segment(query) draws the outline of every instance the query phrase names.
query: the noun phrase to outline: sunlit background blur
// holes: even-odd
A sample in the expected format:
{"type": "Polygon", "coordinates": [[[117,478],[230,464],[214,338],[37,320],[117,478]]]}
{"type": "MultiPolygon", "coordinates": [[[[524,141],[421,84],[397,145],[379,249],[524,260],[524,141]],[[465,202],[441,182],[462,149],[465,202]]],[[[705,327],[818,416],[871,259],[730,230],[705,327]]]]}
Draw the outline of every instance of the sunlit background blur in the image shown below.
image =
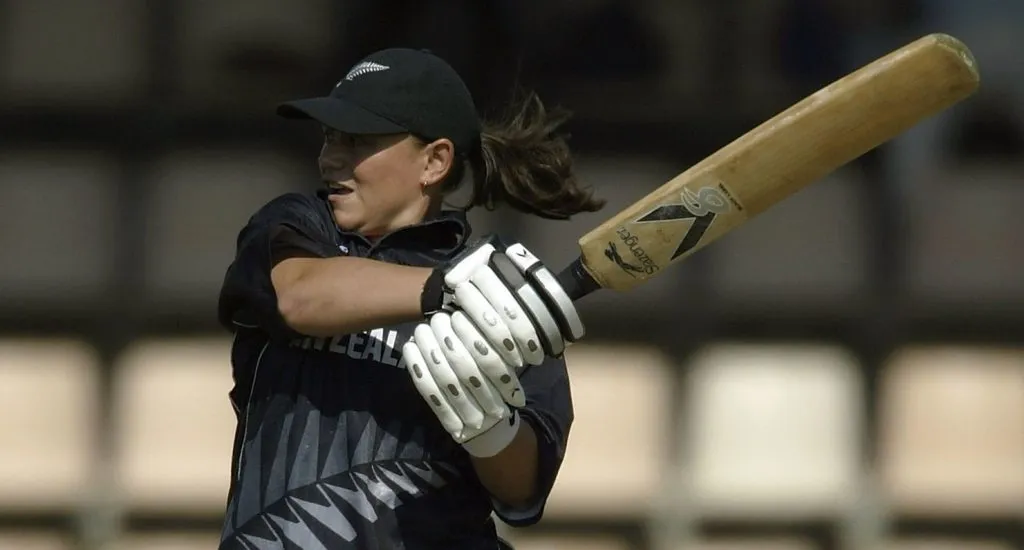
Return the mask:
{"type": "Polygon", "coordinates": [[[478,229],[519,238],[557,269],[574,257],[575,238],[612,213],[808,93],[929,31],[946,31],[966,41],[978,58],[984,83],[977,97],[849,165],[629,295],[595,294],[582,304],[591,335],[568,353],[577,414],[564,467],[540,526],[506,532],[520,549],[829,550],[1024,550],[1024,127],[1024,3],[1019,0],[679,0],[465,1],[247,0],[17,0],[0,3],[0,549],[192,550],[216,548],[228,480],[233,427],[228,334],[215,324],[216,294],[240,227],[255,208],[280,192],[315,189],[318,128],[274,117],[277,101],[325,93],[363,54],[392,45],[432,48],[463,72],[485,114],[503,102],[517,83],[577,112],[571,129],[581,177],[610,201],[607,211],[564,223],[540,222],[505,212],[474,214],[478,229]]]}

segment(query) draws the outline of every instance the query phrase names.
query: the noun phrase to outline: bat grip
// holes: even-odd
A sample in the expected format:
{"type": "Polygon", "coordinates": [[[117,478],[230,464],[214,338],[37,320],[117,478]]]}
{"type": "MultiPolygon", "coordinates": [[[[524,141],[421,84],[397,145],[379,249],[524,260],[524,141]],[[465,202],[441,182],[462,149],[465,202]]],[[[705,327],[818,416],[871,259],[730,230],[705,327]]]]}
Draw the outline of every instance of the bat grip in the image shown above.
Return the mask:
{"type": "Polygon", "coordinates": [[[601,287],[583,266],[582,259],[578,257],[557,275],[557,280],[572,301],[577,301],[582,298],[597,290],[601,287]]]}

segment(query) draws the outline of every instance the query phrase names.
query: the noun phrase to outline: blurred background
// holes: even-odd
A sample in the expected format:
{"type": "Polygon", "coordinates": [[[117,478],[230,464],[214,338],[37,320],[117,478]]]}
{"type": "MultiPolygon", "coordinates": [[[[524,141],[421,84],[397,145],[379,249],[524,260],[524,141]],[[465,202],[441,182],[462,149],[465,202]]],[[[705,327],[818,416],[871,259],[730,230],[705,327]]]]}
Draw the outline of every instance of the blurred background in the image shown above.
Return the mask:
{"type": "Polygon", "coordinates": [[[521,549],[861,550],[1024,550],[1024,85],[1024,3],[1019,0],[548,0],[444,0],[415,2],[340,0],[20,0],[0,3],[0,549],[215,549],[228,480],[233,428],[228,336],[215,322],[216,295],[239,229],[256,208],[280,192],[315,189],[319,128],[274,117],[277,101],[325,93],[363,54],[392,45],[430,48],[450,61],[467,79],[484,114],[503,104],[517,84],[577,113],[571,127],[581,177],[609,201],[607,211],[566,222],[539,222],[506,212],[473,212],[477,228],[519,238],[555,267],[575,257],[575,239],[610,214],[824,84],[924,34],[942,30],[965,40],[979,59],[983,84],[976,97],[841,169],[629,295],[593,295],[582,306],[591,335],[568,353],[577,412],[568,455],[542,524],[527,530],[504,529],[521,549]]]}

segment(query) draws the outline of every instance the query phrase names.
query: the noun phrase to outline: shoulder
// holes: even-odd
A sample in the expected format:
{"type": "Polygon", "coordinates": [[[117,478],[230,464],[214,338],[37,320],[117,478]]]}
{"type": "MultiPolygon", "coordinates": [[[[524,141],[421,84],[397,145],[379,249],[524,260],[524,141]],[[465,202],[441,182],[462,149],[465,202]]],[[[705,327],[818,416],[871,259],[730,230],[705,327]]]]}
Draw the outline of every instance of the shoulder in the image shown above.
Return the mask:
{"type": "Polygon", "coordinates": [[[317,197],[297,192],[292,192],[277,196],[260,207],[249,219],[248,225],[260,225],[280,223],[299,222],[322,224],[327,213],[325,205],[317,197]]]}
{"type": "Polygon", "coordinates": [[[250,241],[254,240],[263,243],[267,238],[277,236],[284,228],[306,240],[326,243],[333,242],[336,227],[332,215],[325,202],[314,195],[293,192],[280,195],[270,200],[257,209],[249,218],[239,234],[237,244],[239,251],[250,241]]]}

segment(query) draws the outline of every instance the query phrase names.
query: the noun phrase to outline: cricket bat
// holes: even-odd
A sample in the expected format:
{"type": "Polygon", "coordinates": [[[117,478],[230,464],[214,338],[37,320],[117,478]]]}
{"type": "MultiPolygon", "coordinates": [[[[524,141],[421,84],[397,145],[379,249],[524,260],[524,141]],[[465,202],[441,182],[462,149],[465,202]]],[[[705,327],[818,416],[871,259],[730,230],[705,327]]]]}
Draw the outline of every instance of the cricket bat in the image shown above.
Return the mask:
{"type": "Polygon", "coordinates": [[[579,238],[580,255],[556,277],[573,302],[599,289],[628,291],[659,275],[670,265],[683,260],[779,202],[918,123],[970,96],[979,87],[979,75],[972,52],[959,40],[946,34],[934,33],[903,46],[817,91],[715,152],[579,238]]]}

